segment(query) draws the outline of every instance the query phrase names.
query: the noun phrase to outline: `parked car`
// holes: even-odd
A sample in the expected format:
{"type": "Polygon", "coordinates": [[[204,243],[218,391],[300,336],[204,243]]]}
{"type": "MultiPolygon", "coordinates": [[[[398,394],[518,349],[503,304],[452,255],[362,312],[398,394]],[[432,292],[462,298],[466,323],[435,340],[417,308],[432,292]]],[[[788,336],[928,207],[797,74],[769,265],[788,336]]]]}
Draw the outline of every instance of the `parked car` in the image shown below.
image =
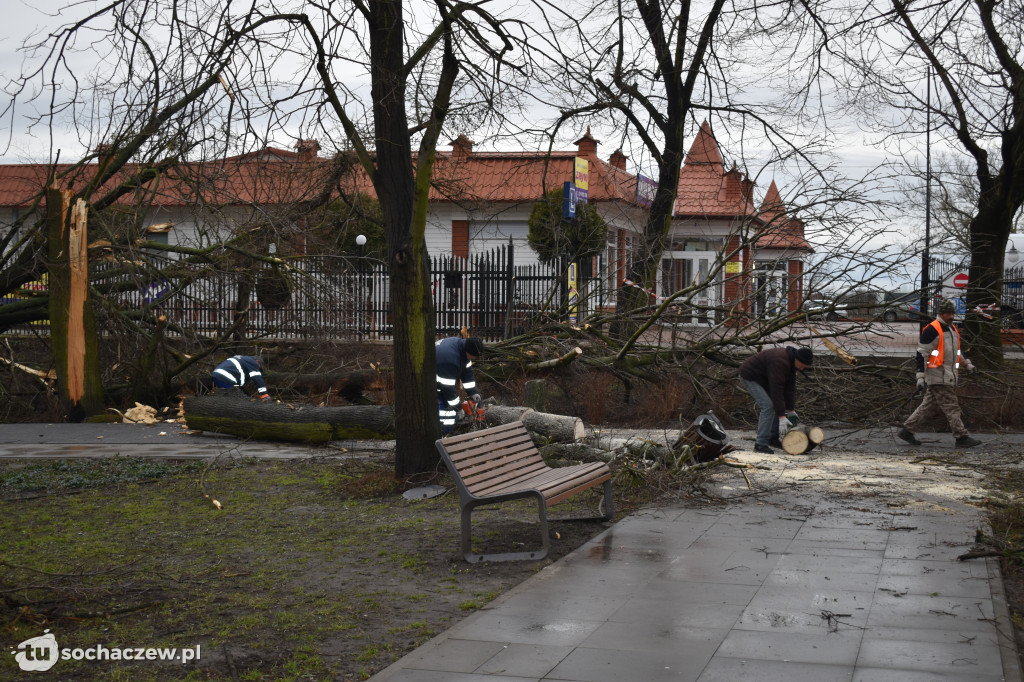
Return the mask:
{"type": "Polygon", "coordinates": [[[920,292],[914,291],[908,292],[884,292],[881,296],[879,312],[878,316],[886,322],[909,321],[918,321],[919,317],[920,292]]]}
{"type": "Polygon", "coordinates": [[[803,303],[803,309],[807,314],[808,319],[824,319],[830,321],[838,320],[841,316],[841,311],[837,310],[835,302],[833,301],[821,298],[806,299],[803,303]]]}

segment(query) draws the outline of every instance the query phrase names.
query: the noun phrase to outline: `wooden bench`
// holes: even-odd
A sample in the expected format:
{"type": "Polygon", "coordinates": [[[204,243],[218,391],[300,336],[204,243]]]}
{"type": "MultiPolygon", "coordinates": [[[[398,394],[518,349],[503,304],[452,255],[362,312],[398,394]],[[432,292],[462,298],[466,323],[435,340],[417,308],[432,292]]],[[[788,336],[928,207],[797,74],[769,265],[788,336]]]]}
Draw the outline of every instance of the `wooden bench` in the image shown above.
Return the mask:
{"type": "Polygon", "coordinates": [[[581,517],[560,520],[610,520],[613,515],[611,476],[608,465],[600,462],[553,468],[545,464],[522,420],[437,441],[436,445],[459,489],[461,520],[461,548],[466,561],[503,561],[523,559],[541,559],[547,556],[549,549],[547,508],[588,489],[603,484],[605,512],[603,516],[581,517]],[[530,497],[537,498],[542,536],[541,550],[490,554],[474,554],[472,550],[471,517],[473,509],[479,506],[530,497]]]}

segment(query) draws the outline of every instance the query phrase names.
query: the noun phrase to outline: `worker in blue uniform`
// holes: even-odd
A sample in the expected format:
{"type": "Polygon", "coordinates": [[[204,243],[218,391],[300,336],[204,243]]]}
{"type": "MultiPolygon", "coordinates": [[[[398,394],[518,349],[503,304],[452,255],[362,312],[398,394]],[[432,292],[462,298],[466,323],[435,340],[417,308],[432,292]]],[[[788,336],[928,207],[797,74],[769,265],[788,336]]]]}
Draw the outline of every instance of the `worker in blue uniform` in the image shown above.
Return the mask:
{"type": "Polygon", "coordinates": [[[235,355],[220,363],[212,372],[213,383],[220,388],[236,388],[241,389],[249,380],[255,385],[257,397],[262,400],[269,400],[270,396],[262,376],[263,363],[262,359],[252,356],[235,355]]]}
{"type": "Polygon", "coordinates": [[[472,366],[473,361],[481,357],[484,347],[482,340],[476,337],[467,338],[450,337],[438,341],[436,345],[436,376],[440,421],[442,429],[445,433],[451,433],[454,428],[460,402],[458,387],[459,382],[474,404],[479,404],[482,399],[477,391],[475,377],[472,366]]]}

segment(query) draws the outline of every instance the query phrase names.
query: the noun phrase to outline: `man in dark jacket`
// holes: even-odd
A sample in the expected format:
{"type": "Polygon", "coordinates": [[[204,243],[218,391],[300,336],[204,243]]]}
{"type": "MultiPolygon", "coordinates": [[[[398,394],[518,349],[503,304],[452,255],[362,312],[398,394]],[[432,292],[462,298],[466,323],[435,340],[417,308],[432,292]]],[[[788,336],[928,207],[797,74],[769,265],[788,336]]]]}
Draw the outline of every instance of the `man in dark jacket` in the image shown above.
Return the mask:
{"type": "Polygon", "coordinates": [[[472,367],[472,361],[480,357],[484,349],[481,339],[474,337],[466,339],[455,337],[448,337],[436,343],[436,375],[440,422],[444,432],[450,433],[454,428],[460,402],[458,387],[460,381],[467,394],[474,403],[479,403],[481,398],[476,389],[475,376],[472,367]]]}
{"type": "Polygon", "coordinates": [[[798,419],[795,409],[795,376],[797,370],[805,370],[813,364],[813,354],[809,348],[784,347],[765,350],[750,357],[741,364],[739,371],[740,379],[760,409],[760,413],[754,452],[769,454],[773,452],[769,446],[781,447],[781,438],[798,419]]]}
{"type": "Polygon", "coordinates": [[[256,388],[257,396],[262,400],[269,400],[270,397],[262,376],[263,362],[259,357],[237,355],[229,358],[218,365],[212,372],[212,378],[215,385],[220,388],[236,388],[241,389],[248,381],[252,381],[256,388]]]}

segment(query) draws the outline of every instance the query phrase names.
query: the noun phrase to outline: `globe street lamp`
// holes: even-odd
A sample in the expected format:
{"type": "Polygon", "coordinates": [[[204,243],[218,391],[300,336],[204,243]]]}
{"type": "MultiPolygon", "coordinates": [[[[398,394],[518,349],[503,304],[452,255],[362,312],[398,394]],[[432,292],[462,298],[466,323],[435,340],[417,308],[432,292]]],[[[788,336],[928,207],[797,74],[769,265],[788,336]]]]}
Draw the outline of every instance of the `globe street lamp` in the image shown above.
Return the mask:
{"type": "Polygon", "coordinates": [[[358,267],[359,291],[358,302],[359,310],[357,313],[357,323],[359,327],[358,337],[362,342],[366,307],[365,284],[364,278],[365,274],[364,248],[367,242],[367,237],[362,234],[358,234],[355,240],[359,250],[359,262],[358,267]]]}

